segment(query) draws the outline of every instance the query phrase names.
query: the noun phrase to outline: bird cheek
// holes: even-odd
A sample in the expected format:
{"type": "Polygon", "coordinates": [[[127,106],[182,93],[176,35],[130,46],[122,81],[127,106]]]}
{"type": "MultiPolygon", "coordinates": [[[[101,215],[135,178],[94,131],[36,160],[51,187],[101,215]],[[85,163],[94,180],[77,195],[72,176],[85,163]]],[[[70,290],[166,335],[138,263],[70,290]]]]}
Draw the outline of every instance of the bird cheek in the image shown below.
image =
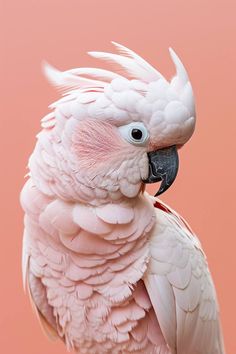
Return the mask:
{"type": "Polygon", "coordinates": [[[141,178],[141,180],[143,180],[147,178],[149,173],[149,165],[148,156],[146,152],[145,152],[139,160],[139,166],[141,178]]]}
{"type": "Polygon", "coordinates": [[[126,160],[122,163],[119,169],[119,184],[120,190],[123,195],[127,197],[132,198],[138,195],[141,191],[142,183],[143,176],[148,176],[148,158],[146,152],[140,153],[137,154],[137,149],[136,151],[136,155],[130,154],[130,160],[127,155],[126,160]]]}
{"type": "Polygon", "coordinates": [[[122,178],[124,179],[120,180],[120,190],[123,195],[129,198],[132,198],[138,195],[140,191],[141,185],[141,183],[140,182],[136,184],[130,183],[126,178],[122,178]]]}

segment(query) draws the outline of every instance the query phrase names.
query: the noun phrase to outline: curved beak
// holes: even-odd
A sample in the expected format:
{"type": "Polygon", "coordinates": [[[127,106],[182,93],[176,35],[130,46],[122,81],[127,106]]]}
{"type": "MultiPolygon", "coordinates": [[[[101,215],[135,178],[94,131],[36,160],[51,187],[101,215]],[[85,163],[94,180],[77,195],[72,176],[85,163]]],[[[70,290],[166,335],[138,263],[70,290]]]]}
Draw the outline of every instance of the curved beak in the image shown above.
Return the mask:
{"type": "Polygon", "coordinates": [[[149,175],[147,179],[143,180],[144,183],[153,183],[161,181],[161,184],[159,189],[155,196],[159,195],[166,191],[173,183],[177,175],[179,163],[178,155],[177,151],[176,146],[170,146],[172,147],[164,148],[159,150],[153,151],[148,153],[149,165],[149,175]]]}

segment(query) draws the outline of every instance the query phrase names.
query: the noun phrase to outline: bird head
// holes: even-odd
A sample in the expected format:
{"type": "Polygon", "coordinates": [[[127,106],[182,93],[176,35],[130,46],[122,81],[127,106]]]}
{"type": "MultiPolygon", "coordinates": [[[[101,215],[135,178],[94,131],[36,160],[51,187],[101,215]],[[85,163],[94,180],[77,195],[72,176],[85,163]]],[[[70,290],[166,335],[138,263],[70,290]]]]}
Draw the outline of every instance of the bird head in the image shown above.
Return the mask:
{"type": "Polygon", "coordinates": [[[114,200],[123,197],[133,198],[139,194],[145,183],[161,182],[157,195],[164,192],[174,182],[178,169],[178,149],[188,141],[194,131],[195,121],[195,114],[193,92],[185,68],[174,51],[170,48],[170,54],[176,69],[176,75],[169,81],[159,72],[138,55],[124,46],[113,43],[120,53],[116,54],[100,52],[88,52],[91,56],[111,62],[119,66],[123,71],[114,72],[102,69],[92,68],[79,68],[62,72],[47,64],[43,65],[48,80],[60,89],[64,90],[64,97],[50,106],[54,110],[41,121],[43,129],[39,136],[39,143],[41,154],[47,150],[45,146],[50,142],[51,149],[47,153],[55,166],[54,173],[50,172],[53,168],[49,165],[47,172],[50,175],[55,193],[64,188],[64,194],[77,194],[78,199],[87,200],[95,198],[105,200],[109,199],[114,200]]]}

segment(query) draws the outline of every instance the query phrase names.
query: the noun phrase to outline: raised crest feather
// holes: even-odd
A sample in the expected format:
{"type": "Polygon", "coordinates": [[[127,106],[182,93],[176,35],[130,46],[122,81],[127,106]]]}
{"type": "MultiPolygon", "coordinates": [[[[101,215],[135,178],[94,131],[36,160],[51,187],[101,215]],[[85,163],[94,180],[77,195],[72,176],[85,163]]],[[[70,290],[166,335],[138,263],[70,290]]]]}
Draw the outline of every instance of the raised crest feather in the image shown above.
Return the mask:
{"type": "Polygon", "coordinates": [[[62,89],[63,91],[67,90],[84,88],[93,87],[104,87],[104,82],[98,80],[94,80],[76,75],[72,72],[68,71],[64,71],[64,72],[57,69],[51,65],[44,61],[43,66],[43,71],[49,82],[59,89],[62,89]]]}
{"type": "Polygon", "coordinates": [[[88,54],[96,58],[108,61],[117,65],[124,69],[124,70],[128,75],[141,80],[145,82],[149,82],[157,80],[163,76],[154,68],[142,58],[138,55],[129,49],[115,42],[111,42],[118,50],[122,55],[104,52],[100,52],[94,51],[88,52],[88,54]]]}
{"type": "Polygon", "coordinates": [[[176,69],[176,76],[183,87],[189,80],[188,75],[186,70],[180,59],[172,48],[169,48],[169,50],[171,57],[176,69]]]}
{"type": "MultiPolygon", "coordinates": [[[[135,89],[142,86],[142,91],[137,89],[138,92],[148,93],[149,97],[157,97],[160,90],[155,83],[159,82],[158,87],[162,87],[161,92],[161,96],[166,95],[169,97],[167,91],[168,85],[174,93],[183,101],[191,112],[194,112],[194,103],[193,94],[186,70],[176,53],[170,48],[170,54],[176,69],[176,74],[170,82],[162,74],[135,52],[124,46],[115,42],[112,42],[118,52],[117,54],[111,53],[94,51],[88,52],[89,55],[98,59],[105,60],[118,67],[118,69],[113,71],[101,68],[85,67],[81,67],[63,71],[57,69],[45,62],[43,64],[43,70],[50,83],[52,83],[55,87],[61,91],[64,97],[49,106],[54,109],[58,104],[77,99],[84,102],[83,94],[90,92],[96,92],[109,97],[109,93],[115,87],[119,87],[118,92],[122,86],[124,90],[135,89]],[[129,85],[128,79],[132,81],[129,85]],[[185,87],[188,82],[188,88],[185,87]]],[[[97,106],[93,106],[93,113],[97,106]]],[[[117,112],[120,118],[121,113],[117,112]]],[[[98,106],[98,113],[100,111],[98,106]]]]}
{"type": "MultiPolygon", "coordinates": [[[[50,83],[65,92],[75,89],[103,88],[114,79],[123,77],[119,73],[99,68],[89,68],[85,67],[77,68],[65,71],[61,71],[46,62],[43,62],[43,70],[50,83]]],[[[93,51],[87,52],[90,56],[110,62],[117,65],[123,69],[123,75],[137,79],[147,83],[161,79],[165,80],[162,74],[136,53],[124,46],[113,41],[112,43],[120,54],[116,54],[104,52],[93,51]]],[[[179,58],[173,50],[174,49],[169,48],[170,54],[176,69],[176,78],[182,87],[189,81],[187,73],[182,63],[179,58]]]]}

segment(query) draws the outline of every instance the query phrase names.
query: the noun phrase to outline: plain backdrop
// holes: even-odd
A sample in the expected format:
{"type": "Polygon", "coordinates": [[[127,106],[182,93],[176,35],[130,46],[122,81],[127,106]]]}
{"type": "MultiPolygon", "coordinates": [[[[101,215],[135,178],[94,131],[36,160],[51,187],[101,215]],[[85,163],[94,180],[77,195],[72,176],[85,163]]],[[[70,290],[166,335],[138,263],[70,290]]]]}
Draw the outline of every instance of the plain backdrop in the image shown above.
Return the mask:
{"type": "Polygon", "coordinates": [[[61,69],[83,66],[103,65],[85,54],[90,50],[112,50],[111,40],[119,42],[138,52],[169,78],[175,73],[168,52],[168,46],[173,47],[181,58],[189,73],[196,97],[197,115],[196,131],[190,142],[180,152],[180,171],[175,184],[162,198],[186,218],[200,238],[207,256],[217,289],[225,338],[227,354],[236,353],[235,328],[235,303],[236,299],[235,274],[236,259],[235,210],[235,142],[236,138],[235,107],[236,76],[235,72],[236,54],[235,36],[236,32],[236,1],[186,0],[144,0],[83,0],[0,0],[0,61],[1,112],[0,125],[1,198],[0,283],[0,352],[6,354],[61,354],[67,352],[61,342],[51,343],[42,333],[22,288],[21,275],[21,248],[23,224],[23,215],[19,203],[19,192],[22,187],[28,158],[35,144],[35,136],[40,128],[39,120],[48,112],[47,106],[60,96],[46,81],[42,74],[41,63],[44,59],[61,69]]]}

